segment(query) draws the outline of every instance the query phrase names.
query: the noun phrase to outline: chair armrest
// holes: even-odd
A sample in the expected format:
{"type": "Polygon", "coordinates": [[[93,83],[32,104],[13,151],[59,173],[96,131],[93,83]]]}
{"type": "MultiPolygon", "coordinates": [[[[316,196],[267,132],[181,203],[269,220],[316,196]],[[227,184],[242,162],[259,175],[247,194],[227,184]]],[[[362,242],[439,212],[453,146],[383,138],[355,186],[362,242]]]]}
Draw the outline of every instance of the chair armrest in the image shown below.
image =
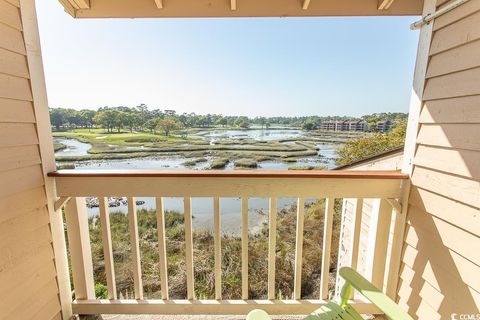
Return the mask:
{"type": "Polygon", "coordinates": [[[270,316],[264,311],[260,309],[254,309],[248,313],[246,320],[271,320],[270,316]]]}
{"type": "Polygon", "coordinates": [[[347,267],[342,267],[339,272],[341,277],[346,281],[344,288],[342,290],[342,302],[349,294],[350,290],[349,285],[355,289],[376,306],[388,317],[391,319],[400,320],[413,320],[411,316],[409,315],[392,300],[357,272],[351,268],[347,267]]]}

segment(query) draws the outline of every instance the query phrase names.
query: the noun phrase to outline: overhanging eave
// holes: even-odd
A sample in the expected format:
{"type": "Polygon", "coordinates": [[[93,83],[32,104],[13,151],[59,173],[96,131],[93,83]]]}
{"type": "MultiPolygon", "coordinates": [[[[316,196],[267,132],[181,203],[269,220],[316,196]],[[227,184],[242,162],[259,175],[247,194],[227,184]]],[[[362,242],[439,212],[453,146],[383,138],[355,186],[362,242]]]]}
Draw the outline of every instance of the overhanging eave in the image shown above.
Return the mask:
{"type": "Polygon", "coordinates": [[[77,18],[179,18],[224,17],[289,17],[312,16],[378,16],[401,15],[421,15],[423,0],[405,0],[389,1],[388,9],[381,4],[385,1],[371,0],[312,0],[308,1],[302,0],[234,0],[232,6],[232,0],[99,0],[88,0],[89,8],[78,6],[78,0],[60,0],[60,2],[70,14],[77,18]]]}

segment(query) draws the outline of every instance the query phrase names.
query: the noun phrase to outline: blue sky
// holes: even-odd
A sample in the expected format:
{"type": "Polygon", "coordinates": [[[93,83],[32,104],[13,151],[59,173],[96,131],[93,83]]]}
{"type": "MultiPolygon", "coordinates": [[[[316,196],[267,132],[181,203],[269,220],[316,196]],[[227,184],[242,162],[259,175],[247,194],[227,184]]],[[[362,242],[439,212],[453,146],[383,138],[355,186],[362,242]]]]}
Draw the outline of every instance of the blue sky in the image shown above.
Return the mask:
{"type": "Polygon", "coordinates": [[[419,32],[409,30],[409,25],[417,17],[351,18],[206,19],[111,19],[75,20],[65,13],[57,1],[37,1],[37,7],[49,101],[50,107],[95,108],[103,106],[132,106],[145,103],[152,109],[174,109],[179,112],[214,113],[255,116],[310,115],[361,115],[376,112],[398,111],[407,113],[419,32]]]}

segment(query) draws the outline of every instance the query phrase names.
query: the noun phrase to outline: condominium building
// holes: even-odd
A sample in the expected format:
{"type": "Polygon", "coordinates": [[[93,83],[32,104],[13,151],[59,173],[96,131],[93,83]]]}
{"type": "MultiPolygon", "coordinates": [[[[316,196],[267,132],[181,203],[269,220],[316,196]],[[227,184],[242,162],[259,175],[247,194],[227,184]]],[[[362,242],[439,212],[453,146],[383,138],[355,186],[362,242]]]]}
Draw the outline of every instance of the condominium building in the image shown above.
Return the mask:
{"type": "Polygon", "coordinates": [[[320,128],[321,130],[332,131],[367,131],[368,129],[368,124],[366,121],[362,120],[346,120],[342,121],[334,120],[326,120],[328,121],[324,121],[320,124],[320,128]]]}

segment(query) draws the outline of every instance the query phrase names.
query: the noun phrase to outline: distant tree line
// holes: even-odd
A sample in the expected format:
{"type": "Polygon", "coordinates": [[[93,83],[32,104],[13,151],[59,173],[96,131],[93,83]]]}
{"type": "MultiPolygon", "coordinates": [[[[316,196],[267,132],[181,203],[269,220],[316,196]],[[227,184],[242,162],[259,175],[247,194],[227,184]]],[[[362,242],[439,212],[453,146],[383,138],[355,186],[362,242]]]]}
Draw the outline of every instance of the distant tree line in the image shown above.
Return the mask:
{"type": "Polygon", "coordinates": [[[109,132],[125,130],[142,132],[147,131],[154,133],[158,131],[162,131],[167,135],[172,131],[184,128],[207,128],[215,126],[248,128],[253,124],[268,127],[270,124],[266,118],[260,117],[251,119],[245,116],[227,116],[215,114],[199,115],[192,113],[177,114],[175,110],[149,110],[145,104],[142,104],[133,108],[120,106],[121,107],[101,107],[96,111],[88,109],[78,110],[67,108],[50,108],[50,117],[51,123],[56,131],[80,128],[103,128],[109,132]]]}
{"type": "MultiPolygon", "coordinates": [[[[158,109],[150,110],[144,103],[134,107],[102,107],[96,110],[85,109],[79,110],[68,108],[50,108],[50,115],[51,123],[56,131],[80,128],[103,128],[109,132],[126,130],[143,132],[148,131],[154,133],[161,132],[167,135],[171,132],[183,128],[207,128],[216,126],[229,127],[248,128],[253,125],[258,127],[267,128],[273,125],[280,126],[286,126],[302,128],[306,130],[319,130],[320,122],[328,120],[354,120],[354,117],[329,116],[325,117],[315,116],[291,117],[255,117],[251,118],[244,116],[227,116],[219,114],[213,114],[199,115],[195,113],[185,113],[179,114],[174,110],[169,109],[163,110],[158,109]]],[[[370,124],[375,124],[379,121],[388,119],[394,122],[408,118],[406,113],[378,113],[361,117],[370,124]]]]}

